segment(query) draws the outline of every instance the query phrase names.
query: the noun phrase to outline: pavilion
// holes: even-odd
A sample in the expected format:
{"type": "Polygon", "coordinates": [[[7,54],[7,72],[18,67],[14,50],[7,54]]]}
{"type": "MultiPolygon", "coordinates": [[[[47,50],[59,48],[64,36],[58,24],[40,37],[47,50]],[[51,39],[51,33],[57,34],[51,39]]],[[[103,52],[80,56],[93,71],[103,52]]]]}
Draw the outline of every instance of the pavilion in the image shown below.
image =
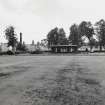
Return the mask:
{"type": "Polygon", "coordinates": [[[52,52],[57,53],[65,53],[76,52],[78,47],[77,45],[54,45],[50,46],[52,52]]]}

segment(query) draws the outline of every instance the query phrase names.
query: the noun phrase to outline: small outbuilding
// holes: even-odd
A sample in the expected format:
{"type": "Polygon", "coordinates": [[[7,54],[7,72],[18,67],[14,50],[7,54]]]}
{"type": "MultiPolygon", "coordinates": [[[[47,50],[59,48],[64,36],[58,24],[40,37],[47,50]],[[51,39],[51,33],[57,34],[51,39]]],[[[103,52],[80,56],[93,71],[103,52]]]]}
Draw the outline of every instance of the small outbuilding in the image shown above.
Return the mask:
{"type": "Polygon", "coordinates": [[[78,47],[77,45],[54,45],[50,46],[52,52],[57,53],[65,53],[76,52],[78,47]]]}

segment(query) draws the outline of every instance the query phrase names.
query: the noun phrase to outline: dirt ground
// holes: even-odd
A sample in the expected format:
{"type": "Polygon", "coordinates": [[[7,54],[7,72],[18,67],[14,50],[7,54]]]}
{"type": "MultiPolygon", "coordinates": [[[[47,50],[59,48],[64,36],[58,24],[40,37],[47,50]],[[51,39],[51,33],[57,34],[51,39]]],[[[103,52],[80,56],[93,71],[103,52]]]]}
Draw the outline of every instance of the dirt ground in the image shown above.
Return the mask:
{"type": "Polygon", "coordinates": [[[105,105],[105,100],[104,102],[105,96],[105,56],[1,56],[0,59],[0,105],[105,105]]]}

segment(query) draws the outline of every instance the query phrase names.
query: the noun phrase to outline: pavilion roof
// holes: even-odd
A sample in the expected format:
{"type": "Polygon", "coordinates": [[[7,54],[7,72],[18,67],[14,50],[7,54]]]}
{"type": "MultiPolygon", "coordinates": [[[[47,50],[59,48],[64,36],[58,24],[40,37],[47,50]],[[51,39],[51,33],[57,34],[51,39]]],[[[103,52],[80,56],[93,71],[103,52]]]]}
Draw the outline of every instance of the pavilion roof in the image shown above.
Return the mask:
{"type": "Polygon", "coordinates": [[[77,47],[77,45],[51,45],[53,46],[49,46],[52,47],[77,47]]]}

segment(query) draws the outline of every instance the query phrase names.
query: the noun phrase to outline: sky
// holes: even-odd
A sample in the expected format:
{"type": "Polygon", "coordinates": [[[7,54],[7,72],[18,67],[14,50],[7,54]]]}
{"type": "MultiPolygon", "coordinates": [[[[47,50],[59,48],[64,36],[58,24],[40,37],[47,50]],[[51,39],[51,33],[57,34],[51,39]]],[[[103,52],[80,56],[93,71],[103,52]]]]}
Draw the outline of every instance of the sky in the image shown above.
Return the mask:
{"type": "Polygon", "coordinates": [[[36,44],[36,42],[41,40],[42,39],[46,38],[46,36],[50,30],[56,27],[61,28],[63,27],[65,31],[67,36],[69,35],[69,29],[71,25],[75,23],[79,24],[82,21],[91,21],[93,24],[101,19],[105,19],[105,12],[104,14],[105,8],[105,0],[0,0],[0,43],[2,42],[6,42],[4,32],[5,28],[11,25],[15,27],[15,30],[19,38],[19,33],[22,32],[23,34],[23,40],[27,43],[31,43],[33,39],[34,40],[36,44]]]}

